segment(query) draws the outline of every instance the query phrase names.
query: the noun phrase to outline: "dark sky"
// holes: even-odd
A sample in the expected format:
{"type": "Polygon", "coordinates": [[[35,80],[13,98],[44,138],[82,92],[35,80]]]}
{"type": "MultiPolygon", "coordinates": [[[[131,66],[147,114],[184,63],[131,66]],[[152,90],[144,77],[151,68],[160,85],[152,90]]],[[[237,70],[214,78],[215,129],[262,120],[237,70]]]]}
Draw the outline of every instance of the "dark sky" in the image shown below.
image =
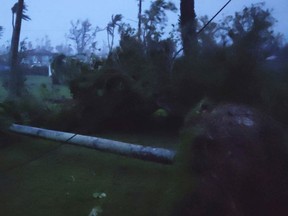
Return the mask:
{"type": "MultiPolygon", "coordinates": [[[[22,38],[26,37],[30,40],[36,43],[36,40],[42,39],[46,35],[48,35],[54,45],[62,43],[65,43],[65,34],[67,34],[69,30],[71,20],[84,19],[88,18],[93,25],[94,26],[105,27],[110,20],[112,14],[121,13],[124,17],[124,21],[136,26],[137,14],[137,0],[72,0],[27,0],[25,1],[28,6],[28,15],[33,19],[28,22],[24,22],[22,30],[22,38]]],[[[288,11],[288,0],[266,0],[266,8],[274,8],[273,15],[278,21],[275,29],[285,34],[287,39],[288,31],[287,15],[288,11]]],[[[1,17],[0,26],[4,26],[4,33],[3,37],[0,41],[0,45],[1,45],[11,38],[12,31],[11,22],[11,8],[16,1],[17,0],[1,0],[0,17],[1,17]]],[[[201,16],[206,14],[211,18],[228,0],[195,0],[197,16],[201,16]]],[[[232,1],[218,18],[220,18],[224,15],[232,14],[236,11],[242,10],[244,6],[249,6],[253,3],[262,2],[255,0],[232,0],[232,1]]],[[[169,14],[169,23],[177,23],[179,11],[177,14],[169,14]]],[[[98,35],[98,41],[105,44],[106,34],[104,33],[98,35]]],[[[147,9],[150,2],[149,0],[144,0],[144,9],[147,9]]],[[[180,0],[172,0],[178,8],[180,0]]]]}

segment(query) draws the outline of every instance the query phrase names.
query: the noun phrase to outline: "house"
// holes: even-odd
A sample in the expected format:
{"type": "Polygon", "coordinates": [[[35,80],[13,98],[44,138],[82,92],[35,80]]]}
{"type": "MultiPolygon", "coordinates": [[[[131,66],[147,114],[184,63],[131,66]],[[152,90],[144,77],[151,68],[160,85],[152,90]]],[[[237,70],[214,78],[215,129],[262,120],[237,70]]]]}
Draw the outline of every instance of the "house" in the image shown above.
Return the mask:
{"type": "Polygon", "coordinates": [[[42,49],[34,49],[30,50],[27,50],[23,52],[20,53],[20,64],[23,69],[24,74],[27,75],[38,75],[51,76],[51,69],[50,65],[53,58],[55,54],[49,51],[42,49]]]}

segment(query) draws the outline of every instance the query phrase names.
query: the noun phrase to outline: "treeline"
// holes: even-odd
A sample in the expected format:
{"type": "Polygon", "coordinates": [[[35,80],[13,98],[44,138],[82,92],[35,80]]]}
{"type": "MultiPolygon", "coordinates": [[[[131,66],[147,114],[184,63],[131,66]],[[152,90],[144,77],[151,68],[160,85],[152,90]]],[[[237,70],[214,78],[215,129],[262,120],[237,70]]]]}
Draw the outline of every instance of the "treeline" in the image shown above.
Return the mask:
{"type": "MultiPolygon", "coordinates": [[[[107,59],[103,60],[100,68],[98,64],[88,65],[79,63],[77,71],[74,66],[68,70],[75,63],[67,64],[61,63],[55,66],[54,77],[61,76],[62,82],[69,84],[73,96],[77,103],[73,112],[79,119],[77,123],[79,127],[93,130],[99,128],[122,128],[153,127],[178,129],[186,113],[204,99],[212,104],[230,102],[250,105],[266,112],[285,124],[288,122],[288,116],[285,111],[288,105],[287,64],[284,60],[287,56],[288,45],[283,45],[282,36],[273,31],[275,21],[270,10],[264,8],[264,4],[255,4],[225,18],[221,22],[208,25],[197,37],[197,44],[193,46],[193,54],[176,56],[177,52],[177,37],[175,32],[163,40],[155,26],[163,24],[163,19],[155,19],[153,25],[143,29],[146,33],[144,37],[139,39],[138,32],[129,25],[121,25],[119,46],[111,50],[107,59]],[[69,75],[63,81],[63,70],[69,75]],[[75,75],[70,75],[73,70],[75,75]]],[[[197,30],[201,29],[208,21],[208,17],[201,17],[197,22],[197,30]]],[[[99,62],[96,58],[94,63],[99,62]]]]}
{"type": "MultiPolygon", "coordinates": [[[[288,104],[288,66],[286,61],[288,54],[288,45],[284,44],[281,34],[274,33],[273,27],[276,21],[273,17],[270,10],[265,8],[263,4],[257,4],[247,7],[231,16],[225,17],[218,23],[212,22],[196,35],[197,39],[187,54],[179,52],[180,35],[176,25],[167,37],[164,33],[166,15],[166,11],[176,9],[171,5],[162,5],[152,4],[150,10],[146,12],[147,20],[143,19],[141,33],[127,24],[120,23],[121,17],[111,21],[111,40],[117,26],[120,36],[119,46],[115,48],[111,47],[108,57],[104,60],[93,55],[89,64],[74,58],[63,55],[57,56],[52,63],[53,73],[52,78],[55,83],[69,85],[74,100],[57,115],[44,121],[37,121],[37,125],[44,123],[48,126],[64,130],[81,130],[85,132],[92,132],[108,129],[144,130],[145,129],[178,131],[181,126],[186,114],[193,108],[201,109],[202,103],[207,107],[222,103],[236,103],[250,105],[265,112],[284,124],[288,124],[288,115],[286,111],[288,104]]],[[[209,21],[207,16],[197,19],[196,33],[209,21]]]]}

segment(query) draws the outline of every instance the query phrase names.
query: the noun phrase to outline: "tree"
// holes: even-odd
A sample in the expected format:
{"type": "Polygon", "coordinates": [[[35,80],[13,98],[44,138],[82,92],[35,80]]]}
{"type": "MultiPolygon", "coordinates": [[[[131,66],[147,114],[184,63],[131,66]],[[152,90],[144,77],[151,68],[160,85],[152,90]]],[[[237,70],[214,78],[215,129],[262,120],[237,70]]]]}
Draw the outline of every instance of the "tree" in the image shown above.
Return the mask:
{"type": "Polygon", "coordinates": [[[3,32],[3,28],[4,27],[0,26],[0,39],[1,39],[3,32]]]}
{"type": "Polygon", "coordinates": [[[75,44],[76,49],[77,53],[83,53],[87,52],[90,48],[96,47],[96,33],[102,30],[97,27],[92,29],[92,24],[90,23],[88,19],[82,21],[78,19],[76,22],[71,21],[71,28],[69,32],[68,38],[74,42],[75,44]]]}
{"type": "MultiPolygon", "coordinates": [[[[123,23],[115,24],[119,26],[119,32],[121,37],[120,39],[135,38],[143,45],[145,52],[154,44],[159,42],[164,39],[162,37],[165,33],[165,28],[167,25],[167,20],[168,20],[166,12],[176,12],[177,8],[173,2],[164,0],[160,0],[152,1],[150,6],[148,10],[146,10],[142,14],[142,4],[143,0],[139,2],[138,21],[138,25],[137,29],[132,28],[129,24],[123,23]]],[[[163,40],[170,39],[174,41],[175,35],[174,36],[175,28],[173,32],[169,32],[169,37],[163,40]]],[[[176,26],[172,24],[173,27],[176,26]]]]}
{"type": "Polygon", "coordinates": [[[21,29],[22,19],[27,21],[31,18],[24,14],[27,10],[27,9],[24,3],[24,0],[18,0],[18,2],[14,4],[14,5],[11,10],[12,10],[12,21],[13,31],[11,43],[10,57],[11,59],[11,73],[9,86],[11,95],[16,96],[20,96],[21,94],[21,90],[24,86],[24,82],[23,77],[22,77],[18,68],[18,54],[19,44],[21,29]],[[16,13],[16,19],[14,24],[14,16],[16,13]]]}
{"type": "Polygon", "coordinates": [[[194,55],[194,57],[197,53],[197,41],[196,28],[197,26],[195,9],[194,0],[181,0],[180,3],[180,26],[182,42],[184,54],[186,56],[190,56],[194,55]]]}
{"type": "Polygon", "coordinates": [[[175,12],[177,11],[177,8],[174,3],[170,2],[171,1],[167,2],[164,0],[157,0],[153,2],[152,2],[148,11],[147,9],[142,17],[143,29],[142,35],[144,44],[147,46],[151,41],[156,41],[156,42],[160,41],[161,37],[164,33],[164,28],[166,27],[167,19],[166,11],[170,11],[175,12]]]}
{"type": "Polygon", "coordinates": [[[138,27],[137,34],[138,40],[141,40],[141,33],[142,17],[142,4],[143,0],[137,0],[139,1],[138,6],[138,27]]]}
{"type": "Polygon", "coordinates": [[[245,7],[242,11],[236,12],[234,16],[228,16],[221,24],[223,34],[227,43],[226,48],[227,53],[225,57],[226,67],[229,72],[226,76],[224,84],[220,93],[219,94],[222,100],[230,101],[234,101],[238,103],[243,103],[257,105],[261,104],[262,107],[267,107],[267,105],[262,105],[263,99],[266,95],[262,92],[268,87],[264,85],[268,80],[272,82],[272,79],[267,77],[261,70],[259,65],[267,63],[266,58],[274,54],[278,50],[281,43],[279,35],[274,33],[273,28],[275,21],[269,9],[265,9],[263,3],[258,4],[253,4],[249,7],[245,7]]]}
{"type": "Polygon", "coordinates": [[[197,20],[197,29],[203,29],[201,32],[201,34],[198,34],[198,39],[197,37],[198,42],[198,46],[202,48],[200,49],[203,50],[203,48],[210,49],[210,50],[217,46],[218,46],[219,32],[218,34],[219,28],[218,24],[214,22],[209,22],[209,18],[208,20],[208,16],[203,16],[198,19],[197,20]],[[209,25],[207,25],[208,21],[209,23],[209,25]]]}
{"type": "Polygon", "coordinates": [[[117,26],[120,27],[119,21],[120,22],[122,20],[123,16],[121,14],[117,14],[115,15],[116,16],[112,15],[111,20],[107,25],[106,29],[107,33],[107,38],[108,42],[109,54],[112,50],[114,45],[115,34],[115,30],[117,26]]]}
{"type": "MultiPolygon", "coordinates": [[[[15,15],[17,16],[18,7],[20,6],[19,2],[17,3],[15,3],[11,9],[12,11],[12,24],[14,30],[15,27],[15,15]]],[[[30,20],[30,17],[25,14],[25,13],[27,10],[27,8],[25,4],[23,2],[23,7],[22,11],[23,9],[22,15],[22,19],[27,21],[30,20]]]]}
{"type": "Polygon", "coordinates": [[[226,40],[230,41],[234,47],[241,51],[249,52],[242,54],[246,56],[248,54],[258,59],[264,59],[273,53],[279,44],[280,37],[274,33],[273,28],[276,21],[269,9],[264,9],[265,3],[260,3],[256,4],[253,4],[249,7],[245,7],[242,11],[236,12],[234,16],[227,16],[222,25],[222,29],[225,30],[224,34],[226,34],[226,40]]]}
{"type": "Polygon", "coordinates": [[[175,12],[178,10],[173,2],[162,0],[152,1],[149,8],[139,17],[141,25],[141,34],[139,40],[139,25],[138,30],[134,29],[129,25],[122,24],[120,30],[121,39],[119,44],[120,48],[115,50],[117,59],[117,64],[122,68],[120,69],[133,78],[136,88],[147,98],[152,97],[156,92],[158,93],[168,86],[168,83],[171,77],[172,61],[173,55],[175,51],[175,41],[171,32],[167,38],[164,38],[165,28],[167,25],[167,12],[175,12]]]}

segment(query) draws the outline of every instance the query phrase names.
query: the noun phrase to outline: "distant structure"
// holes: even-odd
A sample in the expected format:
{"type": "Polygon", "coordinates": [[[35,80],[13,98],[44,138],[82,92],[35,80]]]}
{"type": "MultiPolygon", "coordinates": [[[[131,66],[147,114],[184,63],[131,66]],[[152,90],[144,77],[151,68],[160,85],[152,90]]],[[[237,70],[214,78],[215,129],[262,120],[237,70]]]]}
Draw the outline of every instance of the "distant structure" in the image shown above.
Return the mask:
{"type": "Polygon", "coordinates": [[[23,52],[21,52],[20,57],[20,63],[22,69],[23,67],[23,71],[25,75],[38,75],[51,76],[51,62],[55,54],[49,51],[42,49],[34,49],[30,50],[27,50],[23,52]]]}

